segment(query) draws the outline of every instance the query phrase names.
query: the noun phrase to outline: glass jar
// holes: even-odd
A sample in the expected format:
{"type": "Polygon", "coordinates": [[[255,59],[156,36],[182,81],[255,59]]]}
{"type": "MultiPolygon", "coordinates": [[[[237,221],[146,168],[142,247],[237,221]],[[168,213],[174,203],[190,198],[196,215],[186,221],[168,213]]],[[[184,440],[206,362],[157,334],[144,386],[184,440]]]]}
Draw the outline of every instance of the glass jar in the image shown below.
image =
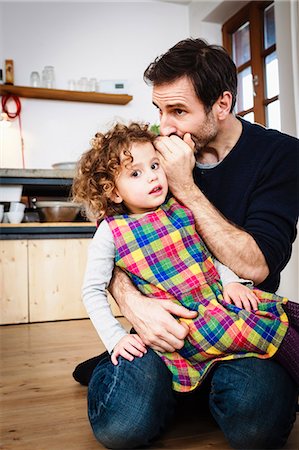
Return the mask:
{"type": "Polygon", "coordinates": [[[54,68],[53,66],[45,66],[42,72],[42,86],[46,88],[50,88],[50,89],[55,87],[55,83],[54,68]]]}

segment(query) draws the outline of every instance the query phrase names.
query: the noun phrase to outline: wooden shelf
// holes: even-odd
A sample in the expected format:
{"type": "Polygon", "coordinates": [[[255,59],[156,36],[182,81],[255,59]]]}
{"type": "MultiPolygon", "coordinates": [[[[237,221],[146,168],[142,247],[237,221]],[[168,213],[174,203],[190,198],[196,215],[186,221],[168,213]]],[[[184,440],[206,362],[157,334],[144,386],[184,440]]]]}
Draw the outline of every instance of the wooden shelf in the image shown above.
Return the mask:
{"type": "Polygon", "coordinates": [[[125,94],[111,94],[91,92],[75,91],[56,89],[38,88],[22,86],[6,85],[0,85],[0,95],[13,95],[28,98],[66,101],[85,102],[96,103],[115,104],[124,105],[130,102],[133,98],[132,96],[125,94]]]}

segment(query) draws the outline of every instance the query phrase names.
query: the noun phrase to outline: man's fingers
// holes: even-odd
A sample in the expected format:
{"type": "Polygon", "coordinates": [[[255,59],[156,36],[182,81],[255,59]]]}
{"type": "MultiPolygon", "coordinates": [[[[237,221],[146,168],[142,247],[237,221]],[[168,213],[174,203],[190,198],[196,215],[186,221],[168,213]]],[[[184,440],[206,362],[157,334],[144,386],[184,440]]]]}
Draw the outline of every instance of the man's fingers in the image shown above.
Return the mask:
{"type": "Polygon", "coordinates": [[[176,342],[174,346],[170,344],[166,341],[162,339],[161,339],[155,344],[151,345],[151,347],[152,349],[163,353],[166,352],[171,352],[171,353],[176,351],[183,347],[184,343],[184,340],[179,341],[179,340],[174,341],[176,342]]]}
{"type": "Polygon", "coordinates": [[[137,335],[133,335],[135,339],[138,343],[138,345],[136,345],[137,348],[144,353],[146,353],[147,350],[145,345],[140,337],[136,334],[137,335]]]}
{"type": "Polygon", "coordinates": [[[189,319],[197,317],[198,313],[195,311],[189,310],[183,306],[173,302],[171,300],[167,301],[161,301],[161,305],[165,310],[178,317],[183,318],[189,319]]]}
{"type": "Polygon", "coordinates": [[[184,141],[192,150],[194,152],[196,148],[195,142],[193,141],[190,133],[186,133],[183,138],[184,141]]]}

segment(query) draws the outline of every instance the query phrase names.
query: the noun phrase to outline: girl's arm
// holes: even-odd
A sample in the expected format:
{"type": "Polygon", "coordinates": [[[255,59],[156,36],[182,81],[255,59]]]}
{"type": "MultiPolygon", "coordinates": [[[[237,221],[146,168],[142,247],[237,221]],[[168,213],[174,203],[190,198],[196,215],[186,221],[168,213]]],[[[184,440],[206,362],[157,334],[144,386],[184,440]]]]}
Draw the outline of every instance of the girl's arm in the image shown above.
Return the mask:
{"type": "Polygon", "coordinates": [[[116,345],[127,333],[126,331],[114,316],[111,311],[107,296],[106,290],[111,280],[114,267],[115,248],[112,233],[105,219],[99,226],[95,234],[89,247],[87,264],[83,283],[82,292],[83,302],[90,318],[100,338],[110,354],[116,345]]]}
{"type": "Polygon", "coordinates": [[[240,283],[245,283],[250,285],[253,286],[253,284],[252,280],[246,279],[241,278],[228,267],[223,264],[215,258],[213,256],[213,261],[216,268],[220,276],[223,287],[224,287],[229,283],[235,282],[240,283]]]}

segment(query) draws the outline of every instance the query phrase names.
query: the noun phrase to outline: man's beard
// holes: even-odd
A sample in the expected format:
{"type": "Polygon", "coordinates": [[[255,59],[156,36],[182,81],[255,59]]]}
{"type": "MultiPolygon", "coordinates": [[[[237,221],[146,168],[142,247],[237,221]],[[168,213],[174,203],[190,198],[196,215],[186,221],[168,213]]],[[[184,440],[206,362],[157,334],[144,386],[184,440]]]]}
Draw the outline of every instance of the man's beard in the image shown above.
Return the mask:
{"type": "Polygon", "coordinates": [[[198,131],[200,132],[196,134],[198,135],[192,134],[191,135],[192,139],[195,144],[195,152],[194,150],[195,155],[199,155],[202,149],[206,148],[211,146],[209,144],[214,140],[217,135],[218,132],[215,119],[214,118],[212,111],[211,112],[207,114],[206,119],[201,128],[202,131],[198,131]]]}

